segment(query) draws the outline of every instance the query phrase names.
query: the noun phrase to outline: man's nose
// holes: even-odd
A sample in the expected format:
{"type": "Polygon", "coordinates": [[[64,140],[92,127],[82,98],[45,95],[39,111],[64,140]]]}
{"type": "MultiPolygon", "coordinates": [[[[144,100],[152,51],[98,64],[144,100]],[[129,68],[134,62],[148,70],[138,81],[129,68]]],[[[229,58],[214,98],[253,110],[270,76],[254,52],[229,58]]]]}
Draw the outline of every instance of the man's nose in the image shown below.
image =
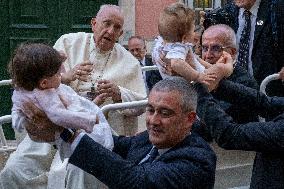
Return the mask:
{"type": "Polygon", "coordinates": [[[134,56],[137,56],[139,54],[137,50],[134,50],[133,52],[134,56]]]}
{"type": "Polygon", "coordinates": [[[155,125],[159,124],[161,122],[161,118],[160,114],[159,114],[156,112],[150,115],[147,115],[147,118],[150,124],[155,125]]]}
{"type": "Polygon", "coordinates": [[[209,55],[213,55],[209,53],[209,50],[205,52],[202,52],[203,60],[205,60],[211,56],[209,55]]]}
{"type": "Polygon", "coordinates": [[[109,34],[113,34],[115,31],[113,24],[112,26],[108,27],[107,31],[109,34]]]}

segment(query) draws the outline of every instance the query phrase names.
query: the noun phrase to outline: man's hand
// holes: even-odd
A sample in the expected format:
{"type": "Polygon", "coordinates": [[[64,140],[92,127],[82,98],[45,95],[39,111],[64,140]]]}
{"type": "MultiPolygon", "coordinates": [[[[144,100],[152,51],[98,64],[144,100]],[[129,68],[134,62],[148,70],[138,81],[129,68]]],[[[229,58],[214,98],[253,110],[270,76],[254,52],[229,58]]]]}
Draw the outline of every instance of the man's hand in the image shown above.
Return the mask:
{"type": "Polygon", "coordinates": [[[120,102],[122,101],[121,96],[120,90],[118,86],[110,81],[108,80],[100,80],[99,82],[98,80],[97,90],[99,94],[104,94],[104,100],[107,97],[111,97],[114,102],[120,102]]]}
{"type": "Polygon", "coordinates": [[[224,51],[223,50],[223,54],[216,63],[216,65],[221,64],[221,66],[220,66],[223,70],[223,77],[229,77],[233,72],[234,67],[233,64],[234,63],[231,55],[228,53],[224,51]],[[225,64],[223,67],[222,64],[225,64]]]}
{"type": "Polygon", "coordinates": [[[24,105],[23,113],[25,114],[29,123],[29,124],[26,125],[26,129],[31,139],[37,142],[54,142],[55,140],[55,133],[57,132],[61,133],[63,131],[63,127],[60,127],[52,123],[48,118],[45,113],[38,108],[32,103],[27,101],[24,105]]]}
{"type": "Polygon", "coordinates": [[[283,82],[284,80],[284,67],[282,67],[281,71],[279,73],[279,80],[280,78],[283,82]]]}
{"type": "Polygon", "coordinates": [[[81,81],[85,81],[86,82],[90,76],[93,69],[93,63],[92,65],[90,61],[84,61],[84,62],[75,66],[74,68],[67,72],[63,73],[62,72],[62,77],[61,79],[63,84],[68,84],[72,81],[76,80],[77,79],[81,81]]]}

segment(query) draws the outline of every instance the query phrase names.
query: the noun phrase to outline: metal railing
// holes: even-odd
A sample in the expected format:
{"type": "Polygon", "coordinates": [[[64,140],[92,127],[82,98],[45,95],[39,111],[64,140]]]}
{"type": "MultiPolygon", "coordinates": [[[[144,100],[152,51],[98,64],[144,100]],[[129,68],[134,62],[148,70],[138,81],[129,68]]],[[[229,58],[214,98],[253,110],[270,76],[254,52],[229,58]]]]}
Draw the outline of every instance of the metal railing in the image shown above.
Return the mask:
{"type": "Polygon", "coordinates": [[[147,98],[146,100],[144,100],[128,102],[119,103],[111,104],[106,105],[101,108],[102,111],[105,115],[108,114],[109,111],[114,110],[121,110],[134,108],[138,108],[146,106],[148,102],[147,98]]]}
{"type": "Polygon", "coordinates": [[[0,82],[0,86],[9,85],[13,84],[12,83],[12,80],[11,79],[9,80],[1,80],[0,82]]]}
{"type": "MultiPolygon", "coordinates": [[[[106,105],[101,108],[102,112],[106,115],[107,115],[109,111],[114,110],[121,110],[135,108],[143,107],[147,105],[148,101],[147,99],[144,100],[136,101],[119,103],[111,104],[106,105]]],[[[2,127],[2,124],[11,122],[11,115],[0,116],[0,138],[2,142],[3,145],[2,148],[7,148],[7,142],[4,135],[2,127]]],[[[260,91],[266,94],[265,91],[267,85],[270,81],[279,79],[279,74],[273,74],[271,75],[270,75],[263,80],[260,86],[260,91]]],[[[158,68],[155,66],[145,66],[143,71],[155,70],[158,68]]],[[[0,86],[4,85],[8,85],[11,84],[11,80],[3,80],[1,81],[0,82],[0,86]]]]}
{"type": "Polygon", "coordinates": [[[266,96],[266,87],[268,83],[274,80],[278,80],[279,78],[279,74],[277,73],[275,74],[273,74],[266,77],[262,82],[260,86],[260,91],[264,93],[266,96]]]}
{"type": "MultiPolygon", "coordinates": [[[[4,115],[6,116],[1,116],[0,119],[0,152],[3,151],[7,151],[14,150],[17,148],[14,146],[9,146],[6,139],[4,134],[2,125],[6,123],[11,123],[12,119],[11,120],[11,115],[4,115]]],[[[1,80],[0,82],[0,86],[12,85],[10,84],[12,84],[12,80],[10,79],[8,80],[1,80]]]]}
{"type": "Polygon", "coordinates": [[[4,115],[6,116],[1,116],[0,119],[0,138],[2,143],[2,147],[3,149],[8,148],[7,141],[4,135],[3,128],[2,130],[2,125],[6,123],[11,123],[12,120],[11,115],[4,115]]]}
{"type": "Polygon", "coordinates": [[[154,66],[145,66],[141,67],[141,70],[145,72],[146,71],[154,70],[158,70],[158,68],[155,64],[154,66]]]}

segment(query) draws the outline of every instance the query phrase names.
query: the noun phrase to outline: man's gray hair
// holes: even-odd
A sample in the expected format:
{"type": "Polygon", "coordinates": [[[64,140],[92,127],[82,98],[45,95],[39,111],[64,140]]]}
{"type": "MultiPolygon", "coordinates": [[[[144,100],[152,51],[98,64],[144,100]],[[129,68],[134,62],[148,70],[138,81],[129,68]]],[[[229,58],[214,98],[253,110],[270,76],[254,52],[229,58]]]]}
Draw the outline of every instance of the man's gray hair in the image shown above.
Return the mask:
{"type": "Polygon", "coordinates": [[[210,32],[208,33],[219,31],[220,35],[222,33],[224,44],[224,46],[235,48],[237,49],[236,35],[234,30],[229,26],[224,24],[215,24],[217,25],[213,25],[206,29],[204,32],[205,33],[210,32]]]}
{"type": "Polygon", "coordinates": [[[181,108],[183,112],[185,112],[196,111],[197,103],[197,93],[195,89],[194,88],[193,84],[189,83],[188,81],[181,77],[173,76],[174,77],[169,77],[162,80],[155,84],[151,91],[158,91],[165,92],[176,91],[180,93],[181,97],[180,101],[181,103],[181,108]]]}
{"type": "Polygon", "coordinates": [[[104,11],[108,10],[106,9],[111,9],[116,10],[123,18],[123,14],[121,8],[119,6],[110,4],[103,4],[105,5],[101,5],[99,10],[96,16],[96,18],[100,17],[104,11]]]}

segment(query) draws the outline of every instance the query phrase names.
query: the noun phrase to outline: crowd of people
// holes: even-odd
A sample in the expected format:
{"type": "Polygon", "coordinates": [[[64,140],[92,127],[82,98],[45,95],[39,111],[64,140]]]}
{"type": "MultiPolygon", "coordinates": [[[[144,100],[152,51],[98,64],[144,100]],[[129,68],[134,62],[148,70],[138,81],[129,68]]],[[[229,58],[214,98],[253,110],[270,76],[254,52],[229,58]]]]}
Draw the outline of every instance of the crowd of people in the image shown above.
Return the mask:
{"type": "Polygon", "coordinates": [[[52,47],[43,44],[27,43],[20,45],[15,51],[9,63],[9,68],[14,88],[13,96],[12,123],[14,129],[28,133],[15,151],[11,154],[4,168],[0,173],[0,189],[32,189],[53,188],[64,189],[123,188],[145,188],[209,189],[214,188],[216,165],[216,156],[209,144],[214,139],[220,147],[229,150],[256,151],[250,187],[254,189],[280,189],[284,188],[284,99],[283,95],[284,65],[281,60],[284,58],[283,1],[247,0],[235,0],[223,8],[205,14],[204,26],[199,26],[196,34],[194,11],[181,3],[174,3],[166,7],[160,15],[158,26],[159,35],[156,40],[152,53],[152,60],[146,57],[147,50],[144,37],[134,35],[128,39],[128,51],[117,42],[123,31],[124,18],[121,9],[115,5],[102,5],[96,16],[91,21],[92,33],[73,33],[62,35],[52,47]],[[108,104],[142,100],[147,98],[148,102],[145,110],[131,109],[112,111],[104,116],[99,107],[108,104]],[[271,84],[267,90],[271,98],[258,91],[260,82],[267,76],[274,73],[279,73],[279,80],[271,84]],[[138,134],[137,116],[146,111],[146,130],[138,134]],[[141,66],[157,65],[158,70],[142,72],[141,66]],[[267,122],[259,122],[259,116],[266,118],[267,122]],[[220,19],[223,15],[227,19],[220,19]]]}

